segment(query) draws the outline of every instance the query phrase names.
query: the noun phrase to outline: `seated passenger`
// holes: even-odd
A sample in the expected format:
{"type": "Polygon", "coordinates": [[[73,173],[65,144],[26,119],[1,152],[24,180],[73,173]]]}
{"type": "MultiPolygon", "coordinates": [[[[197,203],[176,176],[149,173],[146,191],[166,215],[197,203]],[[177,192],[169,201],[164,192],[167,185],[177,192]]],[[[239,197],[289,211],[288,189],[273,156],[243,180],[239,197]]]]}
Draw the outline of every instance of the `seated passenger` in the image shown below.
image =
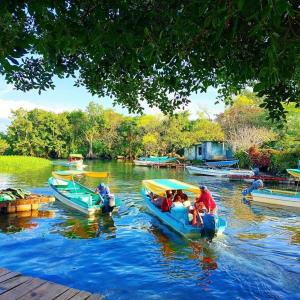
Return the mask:
{"type": "Polygon", "coordinates": [[[151,191],[149,195],[151,199],[151,201],[155,206],[160,207],[161,207],[162,202],[162,198],[159,197],[152,192],[151,191]]]}
{"type": "Polygon", "coordinates": [[[184,193],[183,192],[181,189],[176,191],[178,192],[175,194],[175,196],[178,195],[180,196],[183,202],[187,200],[188,200],[188,196],[184,193]]]}
{"type": "Polygon", "coordinates": [[[172,206],[173,207],[183,207],[183,205],[181,197],[179,195],[175,195],[174,200],[172,206]]]}
{"type": "Polygon", "coordinates": [[[161,210],[164,212],[169,212],[173,202],[172,199],[172,192],[170,191],[166,191],[166,197],[163,198],[161,206],[161,210]]]}

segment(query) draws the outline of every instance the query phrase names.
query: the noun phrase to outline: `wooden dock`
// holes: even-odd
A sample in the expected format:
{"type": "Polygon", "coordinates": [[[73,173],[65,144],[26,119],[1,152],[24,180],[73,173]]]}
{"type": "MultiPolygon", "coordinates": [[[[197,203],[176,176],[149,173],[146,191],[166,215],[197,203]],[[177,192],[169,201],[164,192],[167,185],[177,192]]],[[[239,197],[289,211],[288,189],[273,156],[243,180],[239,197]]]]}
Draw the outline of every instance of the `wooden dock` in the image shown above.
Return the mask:
{"type": "Polygon", "coordinates": [[[44,280],[39,279],[21,275],[20,273],[10,271],[6,269],[0,269],[0,300],[13,300],[17,299],[24,300],[35,300],[33,299],[42,300],[49,300],[53,299],[60,300],[84,300],[82,299],[91,300],[102,300],[105,298],[99,294],[92,294],[88,292],[75,289],[71,288],[44,280]]]}

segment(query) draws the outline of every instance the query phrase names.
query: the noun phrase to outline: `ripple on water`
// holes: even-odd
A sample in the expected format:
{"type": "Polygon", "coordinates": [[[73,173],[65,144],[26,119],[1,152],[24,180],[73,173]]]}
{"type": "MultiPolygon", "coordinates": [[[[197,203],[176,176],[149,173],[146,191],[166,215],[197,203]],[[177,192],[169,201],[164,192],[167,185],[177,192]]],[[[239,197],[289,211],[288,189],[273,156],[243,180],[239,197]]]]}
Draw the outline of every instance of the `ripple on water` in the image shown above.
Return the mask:
{"type": "MultiPolygon", "coordinates": [[[[40,277],[76,288],[104,294],[107,299],[197,299],[201,298],[224,299],[296,299],[299,294],[300,279],[299,260],[300,243],[299,232],[299,213],[292,211],[254,205],[242,199],[241,191],[246,185],[238,182],[230,182],[215,178],[191,176],[183,170],[140,168],[121,163],[94,162],[88,162],[89,168],[97,171],[108,170],[112,175],[108,183],[115,195],[123,200],[120,210],[112,216],[100,216],[90,219],[58,202],[48,206],[43,206],[43,211],[36,214],[4,216],[0,216],[0,248],[1,266],[22,272],[26,275],[40,277]],[[141,181],[150,178],[174,178],[195,184],[206,184],[212,192],[219,206],[219,212],[229,223],[224,235],[216,239],[210,244],[203,240],[189,240],[181,237],[148,213],[140,195],[141,181]]],[[[0,187],[18,186],[47,194],[51,191],[45,186],[51,171],[47,170],[36,173],[0,174],[0,187]]],[[[83,180],[87,186],[94,187],[98,184],[97,179],[83,180]]]]}

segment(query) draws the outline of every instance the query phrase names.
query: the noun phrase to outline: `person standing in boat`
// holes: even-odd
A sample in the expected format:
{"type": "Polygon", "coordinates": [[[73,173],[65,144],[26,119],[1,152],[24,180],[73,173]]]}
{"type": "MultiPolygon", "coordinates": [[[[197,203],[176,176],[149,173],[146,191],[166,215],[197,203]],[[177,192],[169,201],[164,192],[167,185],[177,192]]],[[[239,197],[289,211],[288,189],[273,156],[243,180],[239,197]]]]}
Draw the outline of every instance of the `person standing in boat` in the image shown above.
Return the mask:
{"type": "Polygon", "coordinates": [[[192,225],[196,226],[198,225],[202,225],[203,221],[202,222],[201,214],[205,213],[212,214],[216,214],[217,212],[217,207],[216,203],[207,187],[205,185],[201,185],[200,188],[201,193],[199,197],[196,198],[194,206],[193,213],[192,225]]]}

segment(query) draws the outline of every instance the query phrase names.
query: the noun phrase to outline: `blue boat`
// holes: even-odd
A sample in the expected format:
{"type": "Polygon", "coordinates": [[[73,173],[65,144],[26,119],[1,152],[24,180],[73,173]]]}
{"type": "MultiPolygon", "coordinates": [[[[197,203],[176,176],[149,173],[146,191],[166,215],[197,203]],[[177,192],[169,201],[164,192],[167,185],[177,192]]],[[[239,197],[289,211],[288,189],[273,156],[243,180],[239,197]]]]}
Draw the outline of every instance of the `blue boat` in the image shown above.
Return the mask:
{"type": "MultiPolygon", "coordinates": [[[[194,198],[199,195],[200,191],[198,187],[196,186],[172,179],[155,179],[151,180],[142,180],[143,187],[141,192],[143,196],[145,202],[147,206],[151,213],[157,217],[164,223],[180,234],[184,236],[191,237],[201,237],[206,232],[205,221],[203,227],[197,227],[193,226],[189,220],[188,215],[188,209],[185,207],[177,207],[171,208],[169,212],[162,212],[160,208],[153,203],[150,196],[151,193],[155,195],[161,196],[165,196],[166,191],[171,190],[181,190],[192,194],[194,198]]],[[[225,220],[217,216],[213,216],[214,222],[214,230],[213,235],[217,234],[218,235],[223,233],[227,225],[225,220]]],[[[207,214],[203,219],[204,221],[206,216],[212,219],[212,215],[207,214]]]]}
{"type": "Polygon", "coordinates": [[[160,157],[155,156],[151,156],[149,157],[140,157],[139,159],[135,160],[134,159],[134,164],[138,166],[150,166],[155,164],[156,165],[162,164],[175,163],[177,162],[177,158],[164,156],[160,157]]]}
{"type": "Polygon", "coordinates": [[[214,161],[206,162],[205,164],[210,167],[220,167],[218,168],[225,167],[229,167],[234,165],[238,163],[240,161],[238,160],[224,160],[222,161],[214,161]]]}

